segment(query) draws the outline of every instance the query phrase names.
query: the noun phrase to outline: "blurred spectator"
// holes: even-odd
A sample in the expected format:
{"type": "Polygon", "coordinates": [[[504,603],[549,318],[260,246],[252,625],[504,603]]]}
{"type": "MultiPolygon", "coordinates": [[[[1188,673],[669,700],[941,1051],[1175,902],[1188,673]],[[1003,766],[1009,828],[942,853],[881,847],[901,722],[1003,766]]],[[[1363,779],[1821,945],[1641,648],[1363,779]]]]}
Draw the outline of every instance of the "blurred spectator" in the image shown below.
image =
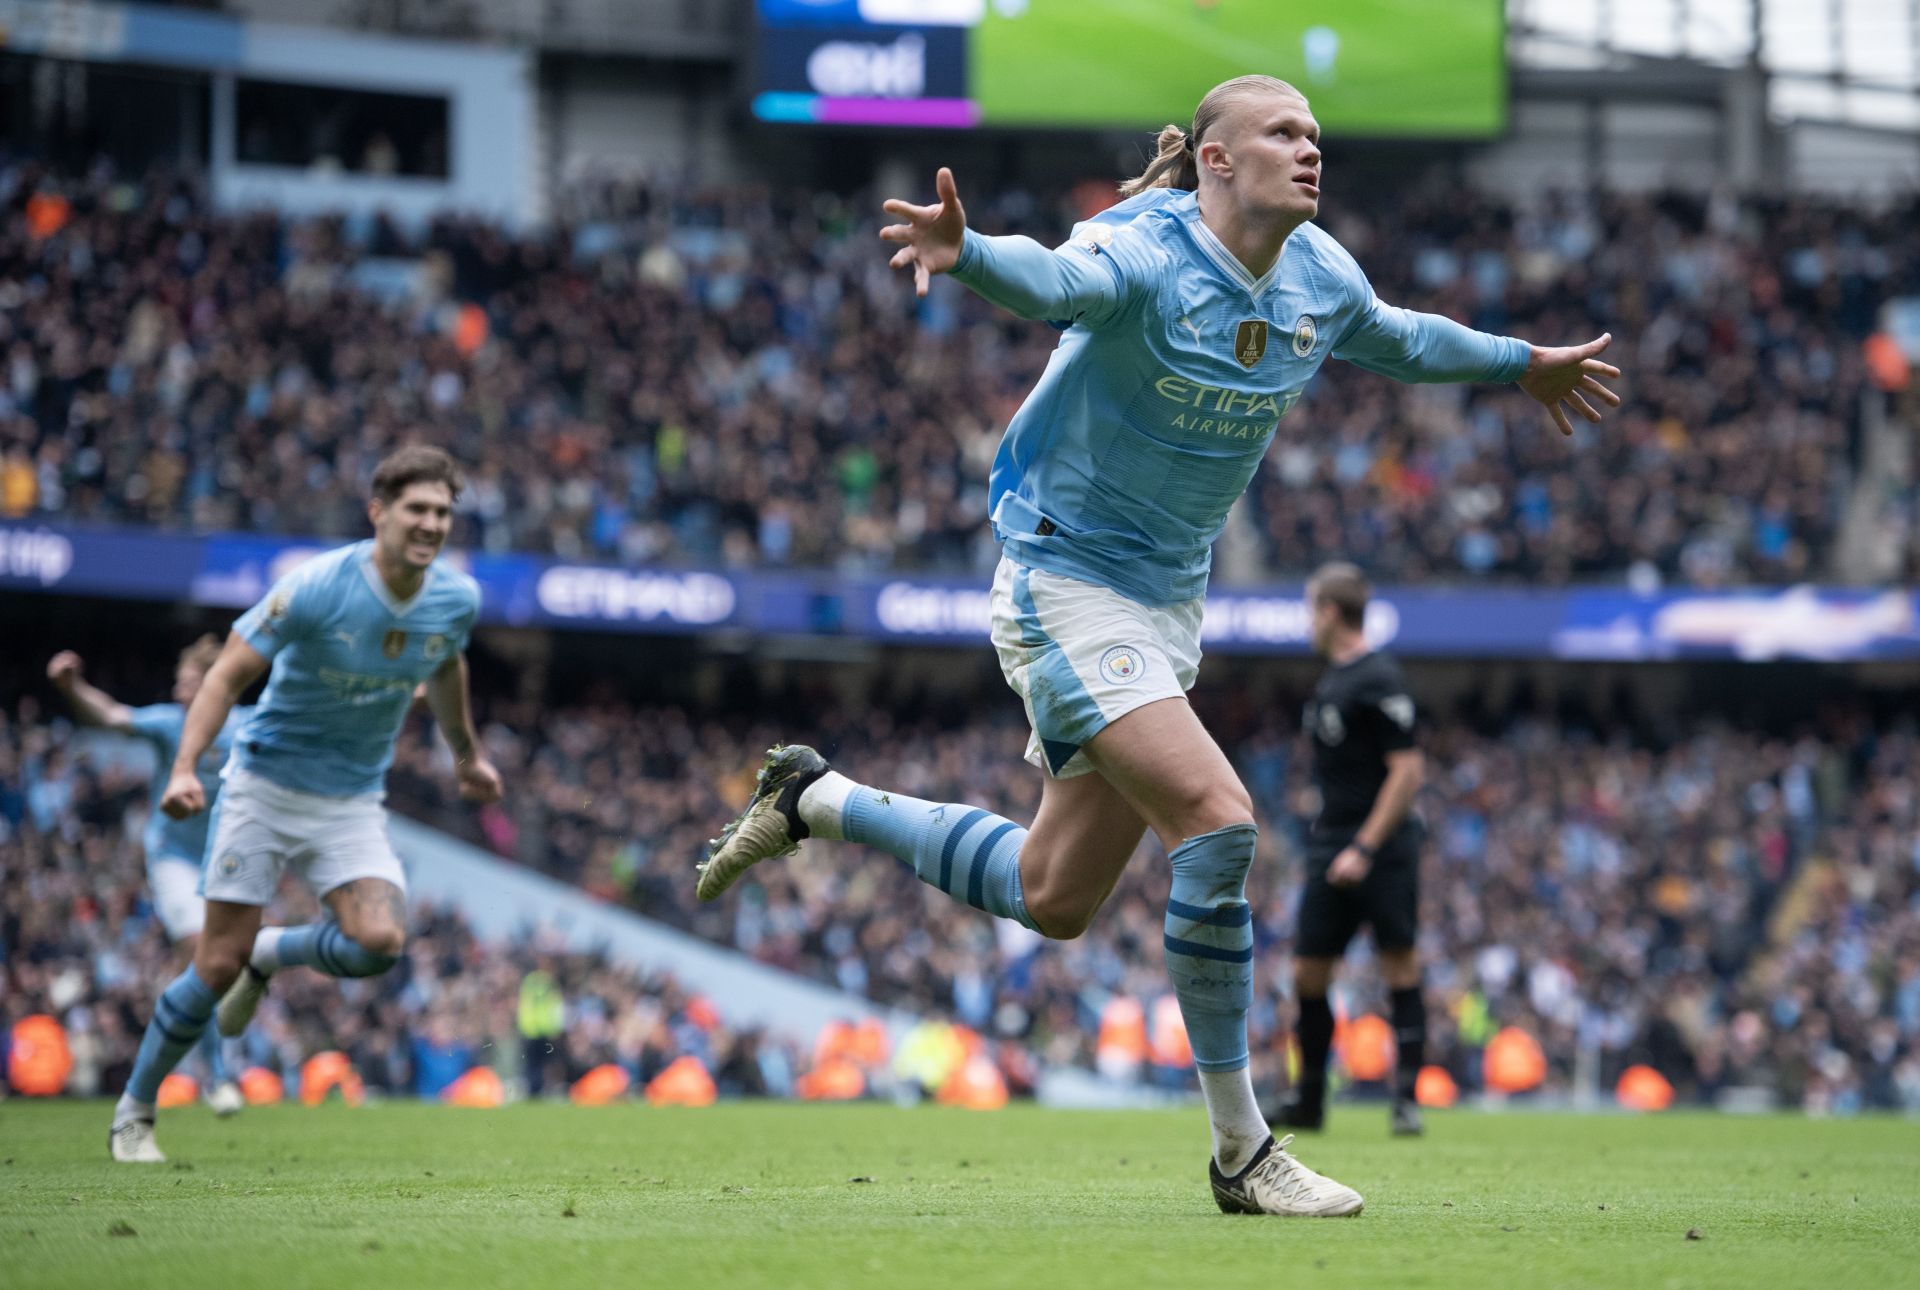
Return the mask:
{"type": "MultiPolygon", "coordinates": [[[[472,468],[455,544],[612,560],[986,569],[995,553],[984,523],[986,472],[1007,418],[1038,376],[1058,333],[1007,318],[945,281],[919,306],[874,241],[875,202],[817,192],[588,182],[558,195],[551,229],[517,238],[480,221],[441,220],[415,240],[384,220],[215,215],[196,175],[53,175],[22,164],[0,170],[0,515],[357,536],[372,464],[402,438],[440,443],[472,468]]],[[[1521,577],[1537,583],[1626,576],[1686,584],[1795,581],[1829,574],[1863,375],[1858,351],[1880,301],[1920,276],[1920,221],[1911,202],[1876,214],[1808,199],[1550,194],[1525,208],[1449,186],[1442,198],[1336,196],[1324,222],[1355,251],[1384,299],[1451,314],[1484,329],[1565,342],[1612,329],[1628,404],[1605,428],[1563,442],[1528,400],[1496,387],[1404,387],[1333,363],[1285,421],[1230,536],[1239,576],[1298,575],[1337,549],[1388,581],[1521,577]]],[[[1073,203],[1017,192],[974,199],[975,224],[1060,240],[1073,203]]]]}

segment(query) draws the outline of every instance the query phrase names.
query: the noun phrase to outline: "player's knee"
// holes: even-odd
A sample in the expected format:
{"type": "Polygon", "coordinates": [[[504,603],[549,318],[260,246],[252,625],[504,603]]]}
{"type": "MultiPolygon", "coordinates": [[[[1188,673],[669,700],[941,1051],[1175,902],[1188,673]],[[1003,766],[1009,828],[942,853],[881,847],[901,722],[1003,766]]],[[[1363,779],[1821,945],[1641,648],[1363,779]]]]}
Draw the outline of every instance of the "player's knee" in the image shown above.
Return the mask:
{"type": "Polygon", "coordinates": [[[204,936],[195,951],[193,962],[195,973],[207,987],[216,993],[223,993],[240,974],[248,959],[251,948],[250,942],[229,942],[204,936]]]}
{"type": "Polygon", "coordinates": [[[348,932],[349,936],[367,953],[390,960],[397,960],[404,952],[407,940],[406,929],[390,923],[381,923],[348,932]]]}
{"type": "Polygon", "coordinates": [[[1334,963],[1331,959],[1315,958],[1300,958],[1295,961],[1294,979],[1295,991],[1299,996],[1312,998],[1323,997],[1328,993],[1334,973],[1334,963]]]}
{"type": "Polygon", "coordinates": [[[1099,905],[1076,893],[1042,887],[1026,894],[1025,903],[1029,917],[1037,930],[1050,939],[1075,940],[1087,930],[1099,905]]]}
{"type": "Polygon", "coordinates": [[[1207,780],[1184,786],[1176,795],[1171,832],[1183,840],[1235,826],[1255,823],[1250,797],[1236,777],[1223,780],[1207,780]]]}

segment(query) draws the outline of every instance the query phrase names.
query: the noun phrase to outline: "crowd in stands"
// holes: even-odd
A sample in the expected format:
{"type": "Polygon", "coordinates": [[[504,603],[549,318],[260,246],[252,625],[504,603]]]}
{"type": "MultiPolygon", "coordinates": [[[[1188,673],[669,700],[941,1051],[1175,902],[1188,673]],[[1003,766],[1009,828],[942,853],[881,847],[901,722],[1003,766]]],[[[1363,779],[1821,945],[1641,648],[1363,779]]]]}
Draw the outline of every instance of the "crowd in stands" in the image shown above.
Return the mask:
{"type": "MultiPolygon", "coordinates": [[[[1434,769],[1419,808],[1429,828],[1422,943],[1434,1021],[1431,1057],[1469,1091],[1484,1087],[1480,1059],[1495,1029],[1514,1025],[1540,1041],[1547,1094],[1608,1087],[1630,1063],[1652,1065],[1689,1101],[1747,1088],[1813,1111],[1920,1105],[1920,737],[1844,712],[1791,741],[1718,726],[1658,748],[1528,719],[1488,736],[1463,723],[1437,724],[1427,742],[1434,769]]],[[[809,843],[796,859],[760,866],[722,903],[699,905],[690,876],[705,841],[744,801],[762,750],[782,732],[764,725],[602,700],[573,707],[488,703],[484,734],[510,788],[505,803],[476,813],[451,798],[444,749],[423,725],[403,736],[389,787],[394,805],[639,912],[877,1001],[955,1022],[985,1038],[1014,1091],[1031,1086],[1034,1063],[1088,1067],[1115,1078],[1183,1085],[1189,1078],[1160,957],[1166,860],[1148,843],[1084,938],[1052,943],[948,901],[891,858],[847,844],[809,843]]],[[[434,1094],[470,1063],[490,1066],[533,1090],[559,1090],[596,1065],[615,1062],[642,1083],[687,1054],[711,1070],[722,1094],[788,1094],[813,1063],[806,1046],[725,1026],[725,1000],[701,1000],[668,976],[565,951],[533,930],[514,945],[479,942],[451,911],[420,908],[404,966],[377,980],[339,982],[296,971],[279,978],[247,1042],[247,1061],[289,1073],[315,1051],[343,1050],[373,1089],[434,1094]]],[[[51,1012],[72,1034],[86,1092],[123,1081],[170,954],[145,899],[138,836],[147,805],[144,774],[95,736],[80,736],[27,694],[0,717],[0,1022],[51,1012]]],[[[1285,1083],[1292,911],[1312,793],[1290,731],[1267,718],[1215,711],[1262,820],[1262,853],[1249,889],[1256,913],[1255,1075],[1267,1086],[1285,1083]]],[[[963,724],[865,711],[820,717],[817,738],[847,771],[929,799],[968,801],[1031,819],[1039,777],[1020,760],[1025,730],[988,714],[963,724]]],[[[1383,1012],[1384,993],[1363,944],[1334,992],[1344,1016],[1383,1012]]],[[[309,918],[313,905],[291,895],[275,918],[309,918]]]]}
{"type": "MultiPolygon", "coordinates": [[[[1688,1099],[1710,1100],[1729,1088],[1764,1088],[1784,1104],[1838,1110],[1920,1104],[1920,736],[1909,727],[1886,732],[1844,708],[1791,740],[1713,725],[1657,748],[1547,720],[1523,720],[1487,735],[1459,722],[1438,725],[1426,739],[1433,768],[1419,807],[1429,830],[1421,943],[1436,1021],[1432,1056],[1466,1088],[1482,1087],[1479,1054],[1496,1028],[1515,1024],[1541,1041],[1550,1089],[1567,1090],[1584,1078],[1608,1088],[1628,1064],[1653,1065],[1688,1099]]],[[[514,791],[470,828],[491,847],[647,914],[883,1002],[951,1016],[990,1035],[1024,1038],[1045,1060],[1102,1068],[1102,1014],[1115,997],[1150,1005],[1168,993],[1160,954],[1167,862],[1149,841],[1083,939],[1048,943],[947,900],[890,857],[848,844],[809,843],[795,860],[761,866],[727,900],[705,907],[694,900],[690,869],[710,835],[743,804],[762,749],[792,731],[599,701],[566,708],[494,704],[486,735],[514,791]]],[[[1254,797],[1263,846],[1251,887],[1258,951],[1253,1036],[1259,1077],[1281,1083],[1289,1018],[1289,959],[1303,835],[1315,802],[1292,731],[1221,694],[1212,716],[1254,797]]],[[[1020,760],[1027,732],[1010,704],[1008,720],[978,718],[958,726],[864,709],[807,728],[846,772],[928,800],[967,801],[1028,821],[1038,801],[1038,775],[1020,760]]],[[[451,827],[444,754],[423,735],[404,743],[393,783],[399,800],[451,827]]],[[[1384,990],[1365,954],[1334,990],[1346,1015],[1384,1012],[1384,990]]]]}
{"type": "MultiPolygon", "coordinates": [[[[923,304],[885,264],[873,194],[596,182],[558,194],[553,226],[520,234],[462,219],[407,232],[381,219],[304,220],[214,212],[195,175],[54,175],[19,163],[0,171],[0,516],[354,536],[372,463],[405,438],[441,443],[472,468],[455,544],[596,559],[817,566],[986,568],[994,551],[984,523],[987,468],[1007,419],[1040,373],[1057,333],[1003,316],[944,280],[923,304]]],[[[1556,344],[1612,330],[1628,404],[1606,427],[1564,442],[1524,395],[1492,387],[1403,387],[1333,362],[1281,427],[1237,528],[1241,577],[1297,575],[1338,549],[1389,581],[1515,576],[1540,584],[1626,576],[1694,585],[1790,581],[1827,574],[1850,472],[1862,374],[1860,347],[1882,298],[1920,286],[1920,221],[1907,206],[1877,214],[1800,197],[1546,196],[1523,207],[1451,186],[1431,198],[1403,188],[1380,202],[1332,190],[1321,221],[1356,253],[1383,299],[1556,344]]],[[[1096,203],[1085,185],[1060,196],[969,194],[976,226],[1057,240],[1096,203]]]]}

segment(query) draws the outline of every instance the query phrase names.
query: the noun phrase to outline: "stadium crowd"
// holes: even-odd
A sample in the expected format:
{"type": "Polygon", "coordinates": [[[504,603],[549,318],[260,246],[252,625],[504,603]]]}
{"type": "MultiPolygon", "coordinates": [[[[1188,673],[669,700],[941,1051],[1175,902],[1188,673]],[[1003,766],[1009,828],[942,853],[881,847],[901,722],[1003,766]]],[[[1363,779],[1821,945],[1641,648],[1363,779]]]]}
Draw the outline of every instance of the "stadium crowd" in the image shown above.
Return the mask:
{"type": "MultiPolygon", "coordinates": [[[[1435,1022],[1430,1056],[1469,1091],[1484,1087],[1481,1057],[1496,1028],[1515,1025],[1538,1039],[1547,1059],[1546,1094],[1607,1087],[1630,1062],[1652,1065],[1689,1101],[1747,1088],[1813,1111],[1920,1106],[1920,804],[1912,788],[1920,739],[1843,712],[1818,733],[1787,741],[1716,727],[1659,749],[1524,720],[1491,737],[1462,724],[1437,725],[1427,743],[1436,768],[1420,807],[1431,828],[1422,936],[1435,1022]]],[[[447,795],[443,750],[423,728],[404,737],[390,785],[394,804],[619,904],[881,1002],[955,1020],[988,1037],[1016,1091],[1031,1082],[1031,1060],[1176,1086],[1190,1078],[1157,1029],[1171,1017],[1159,946],[1165,862],[1149,844],[1084,939],[1049,943],[927,893],[905,867],[856,847],[811,843],[796,860],[761,867],[725,903],[697,905],[689,875],[705,839],[741,802],[772,729],[608,702],[541,709],[494,700],[485,733],[511,789],[506,803],[474,814],[447,795]],[[1115,1004],[1139,1004],[1149,1022],[1143,1050],[1109,1051],[1115,1004]]],[[[419,908],[405,968],[368,983],[286,973],[248,1039],[247,1060],[285,1073],[325,1048],[347,1052],[371,1088],[432,1094],[471,1063],[551,1091],[610,1061],[644,1081],[684,1054],[701,1058],[724,1094],[790,1093],[812,1064],[806,1048],[725,1026],[723,1012],[666,976],[564,951],[536,931],[514,945],[479,942],[451,911],[419,908]],[[551,1024],[528,1026],[528,989],[557,1010],[551,1024]]],[[[0,718],[0,949],[6,1026],[40,1011],[63,1019],[81,1062],[75,1088],[111,1090],[124,1078],[169,952],[145,901],[137,838],[146,806],[144,778],[26,698],[0,718]]],[[[974,801],[1023,819],[1035,805],[1037,778],[1019,762],[1023,730],[988,718],[961,724],[864,712],[821,720],[822,741],[848,770],[930,798],[974,801]]],[[[1313,806],[1291,733],[1276,722],[1227,716],[1231,747],[1263,820],[1263,854],[1252,886],[1259,951],[1254,1036],[1261,1082],[1284,1083],[1290,939],[1300,831],[1313,806]]],[[[1336,1003],[1349,1017],[1382,1010],[1383,989],[1364,956],[1335,988],[1336,1003]]]]}
{"type": "MultiPolygon", "coordinates": [[[[371,465],[404,436],[441,443],[473,470],[454,544],[614,560],[964,568],[990,564],[984,483],[1001,428],[1046,361],[1055,333],[1003,317],[947,282],[921,306],[884,264],[870,195],[595,182],[560,195],[552,228],[519,236],[483,223],[445,219],[413,235],[383,221],[216,214],[194,175],[57,175],[17,163],[0,169],[0,515],[354,536],[371,465]]],[[[1383,581],[1516,576],[1541,584],[1633,575],[1695,585],[1792,581],[1825,573],[1849,473],[1862,367],[1858,351],[1882,297],[1920,284],[1920,224],[1909,207],[1876,214],[1806,200],[1552,195],[1523,209],[1449,186],[1442,197],[1397,191],[1391,206],[1336,192],[1324,222],[1355,251],[1384,299],[1451,314],[1487,330],[1568,340],[1610,327],[1631,385],[1618,423],[1569,449],[1527,400],[1493,388],[1401,387],[1334,363],[1281,427],[1239,529],[1242,575],[1300,574],[1331,549],[1358,559],[1383,581]]],[[[1058,198],[974,196],[975,224],[1057,240],[1089,205],[1084,186],[1058,198]]]]}

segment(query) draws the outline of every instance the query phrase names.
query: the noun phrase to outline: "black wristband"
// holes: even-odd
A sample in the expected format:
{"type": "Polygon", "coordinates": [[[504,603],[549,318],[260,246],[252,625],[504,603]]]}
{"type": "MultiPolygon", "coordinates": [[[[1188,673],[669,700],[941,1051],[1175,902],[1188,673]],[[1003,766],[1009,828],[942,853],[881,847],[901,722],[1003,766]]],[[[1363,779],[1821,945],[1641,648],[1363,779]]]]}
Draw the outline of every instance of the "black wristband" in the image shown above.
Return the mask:
{"type": "Polygon", "coordinates": [[[1375,858],[1375,848],[1357,838],[1350,843],[1350,848],[1358,852],[1369,861],[1375,858]]]}

